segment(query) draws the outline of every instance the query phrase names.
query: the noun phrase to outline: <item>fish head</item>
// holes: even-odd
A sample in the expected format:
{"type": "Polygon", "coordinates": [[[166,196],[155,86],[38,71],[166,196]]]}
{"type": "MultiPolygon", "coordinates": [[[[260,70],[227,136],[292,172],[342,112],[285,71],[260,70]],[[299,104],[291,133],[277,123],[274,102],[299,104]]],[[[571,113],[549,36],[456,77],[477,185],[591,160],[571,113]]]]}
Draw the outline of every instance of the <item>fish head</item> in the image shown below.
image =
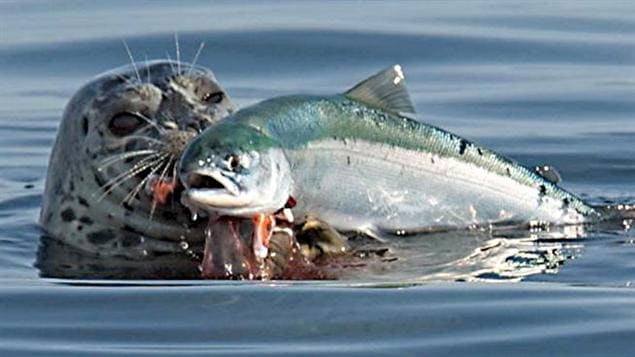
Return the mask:
{"type": "Polygon", "coordinates": [[[200,210],[221,215],[237,217],[250,217],[262,213],[268,214],[273,213],[284,207],[291,194],[292,182],[288,160],[280,143],[257,128],[246,124],[224,121],[210,127],[190,143],[181,157],[179,164],[179,176],[185,190],[182,196],[182,203],[195,211],[200,210]]]}

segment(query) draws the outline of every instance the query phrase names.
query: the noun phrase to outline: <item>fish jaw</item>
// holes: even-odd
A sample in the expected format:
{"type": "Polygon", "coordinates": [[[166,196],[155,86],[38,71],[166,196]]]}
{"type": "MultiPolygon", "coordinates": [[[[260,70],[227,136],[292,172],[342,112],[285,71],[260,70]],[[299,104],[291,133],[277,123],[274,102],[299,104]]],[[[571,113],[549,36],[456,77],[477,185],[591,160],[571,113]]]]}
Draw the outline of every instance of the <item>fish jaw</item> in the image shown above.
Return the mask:
{"type": "Polygon", "coordinates": [[[234,195],[222,189],[189,189],[181,194],[181,201],[184,206],[188,207],[192,210],[199,210],[220,215],[242,218],[249,218],[260,213],[270,214],[276,212],[281,206],[276,204],[268,205],[261,205],[255,204],[253,195],[247,194],[242,194],[234,195]]]}

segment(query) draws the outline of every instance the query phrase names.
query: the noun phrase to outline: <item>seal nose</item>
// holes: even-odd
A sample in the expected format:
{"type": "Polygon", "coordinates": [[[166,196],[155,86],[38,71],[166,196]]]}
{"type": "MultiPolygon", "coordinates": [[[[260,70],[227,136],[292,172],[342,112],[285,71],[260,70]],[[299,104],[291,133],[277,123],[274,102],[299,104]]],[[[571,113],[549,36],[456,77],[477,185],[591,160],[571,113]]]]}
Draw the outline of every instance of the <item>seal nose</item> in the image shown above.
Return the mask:
{"type": "Polygon", "coordinates": [[[186,128],[186,129],[193,130],[197,133],[200,133],[202,130],[201,120],[197,120],[192,118],[188,118],[185,124],[186,128]]]}
{"type": "Polygon", "coordinates": [[[202,115],[203,116],[190,117],[186,118],[183,122],[184,130],[193,131],[197,133],[201,133],[205,129],[213,123],[217,121],[213,117],[209,117],[202,115]]]}

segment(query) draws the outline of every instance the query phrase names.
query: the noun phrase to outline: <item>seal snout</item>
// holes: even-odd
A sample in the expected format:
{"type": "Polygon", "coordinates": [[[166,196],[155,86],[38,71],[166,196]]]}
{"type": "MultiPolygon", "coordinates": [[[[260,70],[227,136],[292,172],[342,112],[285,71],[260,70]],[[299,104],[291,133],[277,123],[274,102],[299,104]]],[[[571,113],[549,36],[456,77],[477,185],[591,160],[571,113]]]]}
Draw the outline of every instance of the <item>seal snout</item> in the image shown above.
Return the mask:
{"type": "Polygon", "coordinates": [[[191,140],[195,135],[195,133],[189,131],[173,130],[168,130],[163,135],[163,141],[166,143],[165,148],[166,152],[177,157],[182,153],[186,146],[191,140]]]}

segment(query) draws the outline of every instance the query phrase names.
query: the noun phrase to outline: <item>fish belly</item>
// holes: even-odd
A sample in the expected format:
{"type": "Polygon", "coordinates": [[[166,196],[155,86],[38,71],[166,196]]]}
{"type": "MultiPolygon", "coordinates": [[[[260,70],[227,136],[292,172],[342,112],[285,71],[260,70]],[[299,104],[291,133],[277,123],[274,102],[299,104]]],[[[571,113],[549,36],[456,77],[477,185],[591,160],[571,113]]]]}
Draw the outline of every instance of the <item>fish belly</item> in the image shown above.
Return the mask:
{"type": "Polygon", "coordinates": [[[497,174],[471,163],[430,153],[410,150],[387,145],[358,140],[345,141],[332,139],[313,143],[302,149],[287,152],[293,174],[295,195],[298,203],[296,214],[300,216],[308,214],[319,217],[340,230],[371,231],[375,230],[402,233],[439,229],[456,228],[511,222],[545,221],[558,223],[570,219],[559,201],[540,196],[539,189],[519,183],[511,178],[497,174]]]}

